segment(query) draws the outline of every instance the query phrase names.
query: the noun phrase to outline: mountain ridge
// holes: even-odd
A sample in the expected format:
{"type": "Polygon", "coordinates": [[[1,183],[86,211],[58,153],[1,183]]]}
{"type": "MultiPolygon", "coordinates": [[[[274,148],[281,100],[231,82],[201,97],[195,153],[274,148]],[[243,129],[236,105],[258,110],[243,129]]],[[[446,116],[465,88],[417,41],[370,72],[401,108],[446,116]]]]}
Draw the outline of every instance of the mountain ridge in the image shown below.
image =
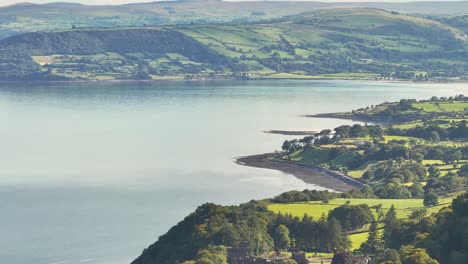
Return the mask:
{"type": "Polygon", "coordinates": [[[468,1],[440,2],[390,3],[367,3],[363,2],[349,3],[331,3],[300,1],[247,1],[235,2],[212,0],[201,0],[199,1],[169,1],[120,5],[89,5],[56,3],[40,4],[25,4],[0,7],[0,38],[9,36],[18,33],[71,28],[73,25],[81,27],[147,26],[198,23],[239,23],[259,21],[297,14],[302,12],[322,9],[345,8],[359,8],[364,7],[391,10],[410,14],[414,13],[439,15],[468,14],[468,1]]]}

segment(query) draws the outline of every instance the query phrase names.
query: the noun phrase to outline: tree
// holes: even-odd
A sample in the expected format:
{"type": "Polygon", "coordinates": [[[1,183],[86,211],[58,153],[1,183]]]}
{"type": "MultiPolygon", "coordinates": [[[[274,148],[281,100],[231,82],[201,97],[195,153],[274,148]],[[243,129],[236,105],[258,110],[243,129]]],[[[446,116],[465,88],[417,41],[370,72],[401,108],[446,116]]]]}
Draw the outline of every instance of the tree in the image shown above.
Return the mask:
{"type": "Polygon", "coordinates": [[[285,250],[289,248],[291,243],[290,238],[290,232],[288,228],[284,225],[281,224],[275,229],[274,236],[275,247],[277,251],[285,250]]]}
{"type": "Polygon", "coordinates": [[[305,147],[306,146],[307,146],[311,145],[314,139],[314,137],[312,136],[307,136],[298,141],[305,147]]]}
{"type": "Polygon", "coordinates": [[[427,213],[427,210],[425,209],[416,209],[418,210],[414,210],[410,216],[410,219],[420,220],[424,218],[427,213]]]}
{"type": "Polygon", "coordinates": [[[355,263],[355,259],[353,255],[351,253],[347,252],[339,252],[341,253],[337,253],[333,256],[331,264],[353,264],[355,263]]]}
{"type": "Polygon", "coordinates": [[[440,177],[441,173],[439,169],[435,166],[433,165],[428,168],[429,176],[430,177],[437,178],[435,177],[440,177]]]}
{"type": "Polygon", "coordinates": [[[398,264],[402,264],[401,263],[400,255],[397,250],[393,249],[388,249],[384,251],[383,257],[384,263],[398,264]]]}
{"type": "Polygon", "coordinates": [[[463,153],[459,150],[455,150],[457,151],[453,151],[445,155],[443,159],[446,164],[447,164],[458,161],[463,157],[463,153]]]}
{"type": "Polygon", "coordinates": [[[383,138],[384,133],[382,127],[377,125],[375,126],[369,126],[369,133],[372,139],[377,140],[382,140],[383,138]]]}
{"type": "Polygon", "coordinates": [[[350,136],[351,127],[347,125],[343,125],[345,126],[341,126],[334,129],[335,131],[335,136],[339,137],[340,138],[349,138],[350,136]]]}
{"type": "Polygon", "coordinates": [[[461,167],[458,174],[460,175],[458,176],[464,176],[464,177],[468,176],[468,164],[465,164],[462,166],[461,167]]]}
{"type": "Polygon", "coordinates": [[[372,188],[367,185],[366,185],[360,190],[364,197],[365,198],[374,198],[376,197],[372,189],[372,188]]]}
{"type": "Polygon", "coordinates": [[[189,261],[183,263],[185,264],[227,264],[227,249],[223,246],[211,246],[206,249],[202,250],[201,250],[197,253],[196,260],[194,261],[189,261]]]}
{"type": "Polygon", "coordinates": [[[423,196],[424,194],[424,190],[422,184],[419,182],[415,182],[409,189],[413,198],[418,198],[423,196]]]}
{"type": "Polygon", "coordinates": [[[430,234],[425,240],[416,244],[419,246],[423,246],[429,251],[430,255],[442,263],[457,264],[464,264],[468,263],[468,230],[467,226],[468,220],[468,192],[459,196],[452,201],[452,209],[448,209],[442,210],[434,216],[437,220],[436,224],[429,230],[430,234]]]}
{"type": "Polygon", "coordinates": [[[333,210],[329,213],[329,221],[333,218],[338,219],[343,229],[346,231],[354,230],[360,228],[373,221],[373,216],[372,212],[368,206],[364,204],[365,205],[350,205],[346,204],[346,205],[338,207],[333,210]]]}
{"type": "Polygon", "coordinates": [[[395,227],[398,220],[397,217],[396,210],[393,204],[392,205],[390,209],[389,209],[385,215],[384,221],[385,225],[384,234],[384,240],[386,244],[386,245],[390,244],[392,233],[395,227]]]}
{"type": "Polygon", "coordinates": [[[436,260],[432,259],[427,253],[425,249],[420,248],[416,248],[411,245],[407,245],[409,246],[402,246],[400,250],[400,254],[402,259],[402,263],[405,264],[438,264],[440,263],[436,260]]]}
{"type": "Polygon", "coordinates": [[[373,221],[370,227],[369,231],[369,235],[367,241],[362,244],[361,247],[361,251],[365,254],[372,256],[376,255],[383,250],[384,245],[379,233],[378,232],[378,225],[377,221],[373,221]]]}
{"type": "Polygon", "coordinates": [[[289,154],[291,147],[291,143],[287,140],[286,140],[283,142],[282,149],[284,152],[288,152],[289,154]]]}
{"type": "Polygon", "coordinates": [[[385,215],[384,223],[388,226],[395,224],[397,220],[397,217],[396,210],[393,204],[389,210],[385,215]]]}
{"type": "Polygon", "coordinates": [[[439,204],[438,197],[435,193],[430,191],[431,192],[426,193],[426,195],[424,197],[423,203],[425,207],[429,207],[438,205],[439,204]]]}
{"type": "Polygon", "coordinates": [[[438,132],[436,131],[432,131],[430,136],[430,140],[433,142],[439,142],[440,140],[440,136],[438,132]]]}
{"type": "Polygon", "coordinates": [[[327,136],[331,134],[332,130],[328,129],[326,129],[322,130],[319,134],[321,136],[327,136]]]}
{"type": "Polygon", "coordinates": [[[339,222],[334,218],[333,218],[328,221],[327,230],[327,242],[326,240],[328,251],[333,252],[338,252],[346,250],[350,247],[350,243],[349,239],[345,233],[344,233],[342,228],[339,222]]]}

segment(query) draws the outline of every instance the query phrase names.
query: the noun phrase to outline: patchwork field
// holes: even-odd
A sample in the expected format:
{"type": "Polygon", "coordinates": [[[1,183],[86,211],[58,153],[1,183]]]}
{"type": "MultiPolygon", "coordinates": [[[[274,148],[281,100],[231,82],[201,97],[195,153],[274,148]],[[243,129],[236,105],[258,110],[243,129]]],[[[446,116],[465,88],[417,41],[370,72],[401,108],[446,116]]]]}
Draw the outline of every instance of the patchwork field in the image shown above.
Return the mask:
{"type": "MultiPolygon", "coordinates": [[[[296,203],[284,204],[276,203],[268,205],[269,210],[276,213],[289,214],[293,216],[301,218],[306,214],[312,217],[316,220],[320,219],[323,215],[327,216],[330,211],[349,202],[350,205],[367,204],[373,212],[375,217],[377,216],[376,209],[371,207],[382,205],[382,210],[384,213],[393,205],[396,209],[398,219],[399,218],[408,218],[414,210],[426,208],[428,214],[434,213],[451,204],[452,200],[456,197],[456,193],[448,197],[440,197],[438,206],[427,208],[423,206],[423,199],[336,199],[330,200],[328,204],[325,204],[319,201],[303,203],[296,203]]],[[[348,235],[351,242],[351,251],[356,250],[367,240],[368,232],[364,230],[359,232],[354,232],[348,235]]]]}
{"type": "MultiPolygon", "coordinates": [[[[272,20],[266,20],[256,23],[210,24],[203,20],[198,23],[188,23],[172,26],[167,25],[155,27],[153,23],[143,23],[142,27],[94,28],[85,22],[81,25],[64,24],[66,28],[50,32],[46,38],[13,36],[0,45],[0,62],[10,63],[5,69],[0,69],[0,78],[17,78],[21,76],[41,76],[46,79],[158,79],[162,76],[176,76],[187,79],[214,78],[237,78],[348,79],[413,79],[422,80],[431,78],[428,73],[434,72],[447,78],[464,78],[465,71],[454,71],[453,68],[462,69],[467,62],[461,58],[442,52],[446,50],[445,45],[459,46],[460,52],[465,49],[463,31],[433,20],[405,15],[378,9],[355,8],[351,9],[336,9],[308,12],[272,20]],[[157,29],[171,35],[158,47],[134,48],[150,42],[146,33],[146,39],[131,38],[124,39],[130,30],[156,33],[157,29]],[[195,59],[200,52],[200,45],[209,50],[210,61],[195,59]],[[10,55],[18,53],[25,57],[12,64],[10,55]],[[184,52],[178,52],[171,47],[182,46],[192,43],[180,49],[184,52]],[[49,42],[55,42],[56,54],[50,47],[49,42]],[[45,42],[39,43],[30,42],[29,38],[45,42]],[[119,30],[127,30],[123,35],[119,30]],[[113,48],[123,46],[118,51],[113,48]]],[[[438,105],[414,105],[429,111],[455,111],[466,106],[461,105],[442,104],[438,105]]],[[[168,24],[176,15],[172,9],[162,11],[171,17],[157,24],[168,24]]],[[[112,16],[111,21],[118,20],[118,16],[112,16]]],[[[146,18],[135,23],[148,22],[146,18]]],[[[150,41],[162,39],[157,36],[150,41]]]]}
{"type": "MultiPolygon", "coordinates": [[[[393,204],[396,209],[398,218],[407,218],[415,210],[425,208],[423,204],[423,199],[333,199],[327,204],[318,201],[303,203],[298,203],[284,204],[276,203],[268,205],[268,209],[276,213],[289,214],[293,215],[293,216],[302,218],[306,214],[317,220],[324,214],[326,216],[332,210],[337,207],[344,205],[349,201],[350,205],[366,204],[370,207],[381,205],[384,212],[386,212],[393,204]]],[[[439,199],[439,205],[434,207],[427,208],[429,212],[434,212],[450,204],[454,197],[452,196],[439,199]]],[[[375,212],[375,208],[371,210],[375,212]]]]}
{"type": "Polygon", "coordinates": [[[468,102],[464,101],[466,102],[436,102],[438,103],[430,102],[414,103],[413,106],[414,108],[423,110],[424,111],[429,113],[434,112],[462,112],[468,109],[468,102]]]}

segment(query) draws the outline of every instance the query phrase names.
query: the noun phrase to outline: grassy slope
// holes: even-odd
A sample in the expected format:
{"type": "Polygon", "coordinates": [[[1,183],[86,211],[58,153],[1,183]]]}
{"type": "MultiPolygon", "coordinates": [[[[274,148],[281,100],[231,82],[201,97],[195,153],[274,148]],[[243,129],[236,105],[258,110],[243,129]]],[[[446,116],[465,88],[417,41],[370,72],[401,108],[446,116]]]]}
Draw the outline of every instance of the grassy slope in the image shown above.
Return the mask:
{"type": "MultiPolygon", "coordinates": [[[[315,11],[287,17],[276,21],[253,24],[217,24],[181,25],[164,29],[177,31],[196,40],[217,53],[239,61],[239,66],[245,65],[246,69],[237,71],[250,73],[250,77],[276,78],[367,79],[378,77],[375,69],[400,67],[403,62],[408,72],[425,73],[422,62],[416,62],[405,57],[425,55],[444,48],[440,42],[430,40],[427,34],[437,35],[434,30],[458,37],[462,34],[459,30],[439,22],[418,17],[397,14],[377,9],[364,9],[343,9],[315,11]],[[339,57],[346,56],[350,59],[346,64],[353,65],[353,69],[337,70],[334,62],[325,59],[334,56],[339,57]],[[278,55],[283,60],[282,64],[289,70],[276,69],[270,64],[261,61],[273,58],[278,55]],[[293,70],[304,64],[315,65],[309,73],[301,70],[293,70]],[[380,54],[382,49],[398,54],[406,54],[399,59],[384,53],[380,54]]],[[[232,74],[231,69],[224,69],[219,74],[219,69],[210,65],[200,65],[198,61],[176,54],[180,58],[176,61],[162,50],[157,54],[163,58],[155,59],[155,54],[143,53],[136,63],[147,63],[158,71],[152,75],[156,78],[163,76],[179,76],[183,78],[194,71],[198,77],[206,77],[214,73],[224,76],[232,74]],[[189,70],[182,65],[192,65],[199,68],[189,70]]],[[[34,58],[36,62],[43,65],[51,60],[57,69],[51,73],[67,77],[81,75],[88,79],[95,79],[98,74],[102,78],[113,78],[117,72],[125,72],[116,61],[96,60],[96,67],[106,68],[106,72],[81,72],[73,66],[94,56],[105,56],[109,53],[103,53],[72,58],[43,52],[34,58]]],[[[128,60],[136,59],[129,54],[121,54],[121,60],[128,71],[135,71],[135,63],[128,60]]],[[[445,60],[447,65],[464,64],[464,59],[445,60]]],[[[119,17],[117,11],[109,8],[109,15],[119,17]]],[[[434,58],[428,58],[428,63],[434,58]]]]}
{"type": "MultiPolygon", "coordinates": [[[[384,212],[385,212],[393,205],[395,206],[397,213],[397,217],[402,218],[408,218],[414,210],[425,208],[423,204],[423,199],[333,199],[327,205],[320,202],[297,203],[283,204],[276,203],[268,205],[268,209],[276,213],[289,214],[299,217],[302,217],[306,214],[317,220],[323,215],[328,215],[329,212],[335,208],[343,205],[349,201],[351,205],[366,204],[372,207],[381,204],[384,212]]],[[[368,233],[365,230],[360,232],[354,233],[349,235],[351,242],[351,250],[355,250],[359,248],[361,244],[367,240],[368,233]]],[[[438,211],[442,208],[448,206],[457,195],[453,195],[449,197],[444,197],[439,200],[440,204],[434,207],[428,208],[428,213],[434,213],[438,211]]],[[[375,209],[372,209],[372,210],[376,216],[375,209]]]]}
{"type": "MultiPolygon", "coordinates": [[[[323,215],[327,215],[333,209],[349,202],[354,205],[361,204],[366,204],[372,207],[380,204],[385,213],[393,204],[397,211],[398,218],[408,218],[414,210],[425,208],[422,199],[333,199],[329,203],[325,204],[319,201],[303,203],[294,203],[284,204],[276,203],[268,205],[268,209],[276,213],[289,214],[298,217],[303,217],[305,213],[317,220],[323,215]]],[[[431,121],[437,121],[439,126],[447,126],[447,122],[460,122],[467,119],[461,118],[456,119],[443,117],[449,113],[453,112],[458,113],[464,113],[468,107],[468,101],[438,102],[425,101],[427,102],[421,102],[413,103],[412,107],[426,113],[435,113],[439,114],[431,121]]],[[[300,150],[290,155],[291,160],[327,166],[324,163],[329,154],[329,148],[327,146],[316,147],[306,150],[300,150]]],[[[423,160],[422,165],[427,166],[436,166],[441,172],[442,177],[448,174],[449,172],[456,173],[462,165],[467,163],[468,161],[464,160],[460,160],[457,164],[446,165],[442,160],[423,160]]],[[[366,241],[368,233],[364,231],[362,232],[354,233],[349,236],[352,243],[352,250],[358,249],[362,243],[366,241]]],[[[431,144],[456,144],[452,142],[444,142],[434,143],[415,138],[398,136],[385,136],[384,142],[392,140],[406,141],[417,140],[422,143],[431,144]]],[[[434,213],[450,204],[456,195],[455,193],[450,196],[441,198],[438,206],[427,208],[429,213],[434,213]]],[[[360,178],[367,168],[376,162],[370,161],[353,171],[347,172],[350,177],[360,178]]],[[[422,121],[415,121],[397,125],[395,126],[401,129],[406,129],[424,125],[422,121]]],[[[389,104],[379,105],[369,111],[379,112],[386,109],[395,104],[389,104]]],[[[358,140],[361,141],[370,140],[370,138],[355,138],[353,139],[341,140],[344,146],[358,140]]],[[[332,161],[339,165],[340,155],[332,161]]],[[[467,142],[457,142],[456,145],[463,145],[467,142]]],[[[376,209],[372,209],[375,215],[377,215],[376,209]]],[[[414,183],[407,183],[406,186],[410,186],[414,183]]],[[[427,182],[420,183],[424,186],[427,182]]]]}
{"type": "MultiPolygon", "coordinates": [[[[407,113],[418,112],[420,117],[430,114],[438,114],[429,121],[443,128],[446,128],[452,125],[452,121],[455,125],[458,123],[466,120],[462,114],[468,107],[468,101],[442,101],[438,102],[426,101],[421,101],[412,104],[413,110],[408,110],[407,113]],[[458,118],[452,118],[445,116],[448,114],[455,114],[461,116],[458,118]]],[[[329,154],[329,146],[337,146],[339,145],[324,145],[319,147],[315,146],[311,149],[307,150],[299,150],[289,155],[291,160],[301,162],[324,166],[328,166],[330,162],[327,158],[329,154]]],[[[445,146],[467,146],[468,142],[464,141],[444,141],[434,142],[414,137],[385,135],[383,142],[387,143],[392,140],[403,141],[410,145],[410,141],[415,141],[421,144],[445,146]]],[[[441,172],[441,176],[446,176],[449,172],[456,173],[462,165],[468,163],[468,161],[461,160],[455,165],[444,165],[443,160],[423,160],[422,164],[426,166],[435,165],[441,172]]],[[[347,172],[347,175],[354,178],[361,178],[367,169],[375,163],[375,161],[369,161],[365,164],[347,172]]],[[[386,103],[375,107],[369,110],[362,109],[366,114],[373,115],[377,115],[382,111],[386,110],[394,106],[394,103],[386,103]]],[[[393,127],[405,130],[424,125],[424,121],[419,120],[393,125],[393,127]]],[[[356,141],[372,141],[371,137],[365,138],[353,138],[340,140],[339,146],[349,147],[356,141]]],[[[345,153],[332,160],[339,168],[347,168],[346,157],[352,155],[349,153],[345,153]]]]}
{"type": "MultiPolygon", "coordinates": [[[[416,209],[424,208],[423,199],[333,199],[328,204],[324,204],[321,202],[295,203],[289,204],[274,204],[268,205],[268,209],[276,213],[291,214],[298,217],[302,217],[307,214],[317,220],[324,214],[327,215],[330,210],[345,204],[348,200],[352,205],[365,204],[371,206],[375,206],[381,204],[384,211],[389,209],[393,204],[397,210],[397,216],[400,218],[406,218],[416,209]]],[[[446,198],[441,198],[439,206],[431,208],[429,211],[436,211],[441,208],[448,205],[452,201],[453,197],[446,198]]]]}
{"type": "Polygon", "coordinates": [[[411,16],[393,14],[387,11],[372,9],[338,9],[336,10],[325,10],[306,13],[285,18],[282,22],[251,25],[240,25],[226,26],[212,25],[182,26],[177,29],[187,34],[206,44],[211,44],[216,50],[234,57],[242,55],[263,57],[267,57],[275,52],[279,52],[281,56],[287,58],[289,54],[283,54],[278,50],[267,52],[260,49],[266,45],[273,44],[286,40],[292,44],[307,44],[312,47],[297,49],[296,54],[306,57],[324,51],[330,52],[331,48],[340,51],[348,50],[349,41],[343,42],[337,41],[337,36],[355,38],[351,42],[362,43],[370,48],[376,45],[390,49],[405,52],[429,52],[441,47],[436,45],[428,45],[427,40],[416,32],[406,32],[396,33],[402,24],[422,30],[428,30],[432,27],[451,30],[458,37],[464,33],[454,28],[435,21],[411,16]],[[242,51],[232,52],[232,48],[242,49],[242,51]]]}
{"type": "Polygon", "coordinates": [[[468,4],[461,2],[453,2],[448,6],[444,2],[420,3],[361,3],[357,4],[349,3],[289,2],[280,1],[270,2],[227,2],[211,0],[198,1],[157,2],[151,3],[116,6],[88,6],[76,4],[53,3],[44,5],[24,4],[0,8],[0,28],[0,32],[10,30],[23,32],[28,31],[63,29],[69,28],[73,25],[92,27],[135,26],[198,22],[205,21],[228,22],[234,20],[255,21],[295,14],[306,11],[310,11],[325,8],[362,7],[362,6],[395,10],[410,13],[459,13],[468,12],[468,4]]]}

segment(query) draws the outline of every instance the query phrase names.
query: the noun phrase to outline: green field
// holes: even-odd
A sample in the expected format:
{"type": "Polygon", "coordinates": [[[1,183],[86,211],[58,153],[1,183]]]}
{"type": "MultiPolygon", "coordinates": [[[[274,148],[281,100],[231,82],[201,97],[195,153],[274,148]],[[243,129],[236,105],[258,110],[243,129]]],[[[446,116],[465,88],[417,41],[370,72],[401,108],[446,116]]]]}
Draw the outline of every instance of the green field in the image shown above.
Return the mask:
{"type": "Polygon", "coordinates": [[[351,246],[350,250],[353,251],[359,249],[362,244],[368,239],[368,232],[361,232],[363,233],[358,233],[349,235],[349,238],[351,242],[351,246]]]}
{"type": "Polygon", "coordinates": [[[412,106],[417,109],[421,109],[422,110],[429,113],[436,112],[440,113],[443,112],[464,112],[467,108],[468,110],[468,102],[436,102],[438,103],[430,102],[417,102],[419,103],[414,103],[412,106]]]}
{"type": "MultiPolygon", "coordinates": [[[[328,204],[324,204],[318,201],[313,202],[284,204],[276,203],[268,205],[268,209],[274,213],[291,214],[292,216],[301,218],[306,214],[312,217],[316,220],[320,219],[323,215],[327,215],[332,210],[337,207],[345,204],[349,201],[351,205],[366,204],[370,207],[381,205],[384,212],[388,210],[393,205],[396,209],[398,219],[399,218],[408,218],[414,210],[425,208],[423,204],[423,199],[343,199],[331,199],[328,204]]],[[[368,236],[368,232],[363,232],[353,233],[348,236],[351,242],[351,250],[358,250],[362,243],[366,241],[368,236]]],[[[428,213],[434,213],[438,211],[442,208],[448,206],[456,196],[454,193],[451,197],[440,197],[438,206],[427,208],[428,213]]],[[[375,209],[372,209],[374,213],[376,217],[375,209]]]]}
{"type": "MultiPolygon", "coordinates": [[[[10,78],[16,74],[31,76],[45,75],[44,78],[58,77],[72,79],[158,79],[162,76],[180,76],[179,79],[233,78],[351,79],[372,80],[384,78],[380,73],[385,72],[393,79],[414,79],[429,72],[445,75],[456,65],[462,68],[467,61],[451,57],[445,58],[443,43],[449,42],[457,45],[466,40],[463,33],[457,29],[439,22],[419,17],[397,14],[383,10],[362,8],[324,10],[301,13],[301,9],[294,15],[260,23],[206,23],[184,23],[180,25],[169,25],[169,21],[195,19],[193,13],[185,16],[181,13],[174,13],[178,6],[164,11],[157,17],[169,16],[166,21],[155,21],[151,23],[142,9],[140,20],[136,19],[133,23],[112,12],[99,11],[113,15],[107,18],[93,19],[91,15],[75,25],[75,29],[71,30],[73,23],[61,21],[59,29],[48,33],[56,36],[30,37],[40,43],[21,40],[15,44],[16,37],[6,43],[0,43],[0,64],[11,61],[10,54],[24,54],[22,58],[16,58],[21,65],[14,63],[0,72],[0,78],[10,78]],[[175,35],[164,42],[166,46],[156,49],[152,47],[144,49],[140,48],[120,50],[111,48],[117,45],[107,45],[105,40],[95,37],[104,35],[98,31],[106,31],[106,35],[118,30],[152,32],[162,31],[175,35]],[[210,50],[210,54],[219,58],[208,61],[196,57],[200,52],[200,45],[210,50]],[[98,20],[102,23],[107,20],[119,28],[113,28],[107,24],[99,25],[106,28],[93,28],[98,20]],[[420,59],[408,61],[405,56],[406,52],[413,57],[421,55],[420,59]],[[197,42],[177,50],[173,48],[192,41],[197,42]],[[425,62],[440,58],[435,67],[425,62]],[[54,40],[57,50],[51,50],[48,43],[54,40]],[[404,75],[398,71],[403,62],[405,66],[404,75]],[[406,26],[413,29],[412,34],[405,31],[406,26]],[[437,51],[439,55],[433,59],[432,54],[437,51]],[[105,56],[111,52],[118,56],[105,56]],[[154,23],[166,25],[154,27],[154,23]],[[393,32],[401,32],[397,38],[393,32]],[[30,55],[36,57],[31,63],[30,55]],[[75,32],[80,33],[68,39],[75,32]],[[177,40],[183,35],[184,41],[177,40]],[[24,68],[33,72],[23,72],[24,68]]],[[[444,111],[448,112],[464,110],[464,104],[441,103],[437,105],[425,104],[415,104],[416,108],[431,112],[444,111]]],[[[28,24],[28,31],[35,32],[29,26],[52,26],[40,19],[27,19],[23,21],[12,21],[13,28],[21,27],[18,23],[28,24]]],[[[109,42],[122,44],[133,41],[123,39],[120,34],[117,42],[114,36],[109,38],[109,42]]],[[[251,19],[264,19],[270,15],[265,14],[251,19]]],[[[194,2],[198,11],[207,11],[194,2]]],[[[2,25],[8,29],[12,25],[6,22],[2,25]]],[[[142,39],[140,43],[150,43],[149,39],[142,39]]],[[[210,4],[217,5],[224,2],[218,1],[210,4]]],[[[217,16],[216,22],[225,20],[217,16]]],[[[461,45],[460,52],[468,47],[461,45]]]]}
{"type": "MultiPolygon", "coordinates": [[[[329,212],[335,208],[344,205],[348,200],[351,205],[366,204],[371,207],[381,204],[384,211],[388,210],[393,204],[397,211],[397,216],[400,218],[407,218],[414,210],[424,208],[423,199],[343,199],[331,199],[327,205],[319,201],[304,203],[298,203],[284,204],[276,203],[268,205],[268,209],[276,213],[290,214],[296,217],[302,217],[306,214],[312,217],[317,221],[323,214],[328,215],[329,212]]],[[[453,197],[448,197],[439,199],[440,205],[429,209],[431,211],[435,211],[447,205],[452,201],[453,197]]]]}
{"type": "Polygon", "coordinates": [[[418,126],[423,126],[423,122],[419,121],[414,121],[416,122],[411,122],[395,125],[393,125],[393,127],[399,129],[404,129],[402,130],[407,129],[414,128],[418,126]]]}
{"type": "Polygon", "coordinates": [[[330,151],[329,149],[322,148],[316,147],[312,147],[306,150],[300,150],[289,155],[293,161],[298,161],[303,163],[320,164],[327,162],[330,151]]]}

